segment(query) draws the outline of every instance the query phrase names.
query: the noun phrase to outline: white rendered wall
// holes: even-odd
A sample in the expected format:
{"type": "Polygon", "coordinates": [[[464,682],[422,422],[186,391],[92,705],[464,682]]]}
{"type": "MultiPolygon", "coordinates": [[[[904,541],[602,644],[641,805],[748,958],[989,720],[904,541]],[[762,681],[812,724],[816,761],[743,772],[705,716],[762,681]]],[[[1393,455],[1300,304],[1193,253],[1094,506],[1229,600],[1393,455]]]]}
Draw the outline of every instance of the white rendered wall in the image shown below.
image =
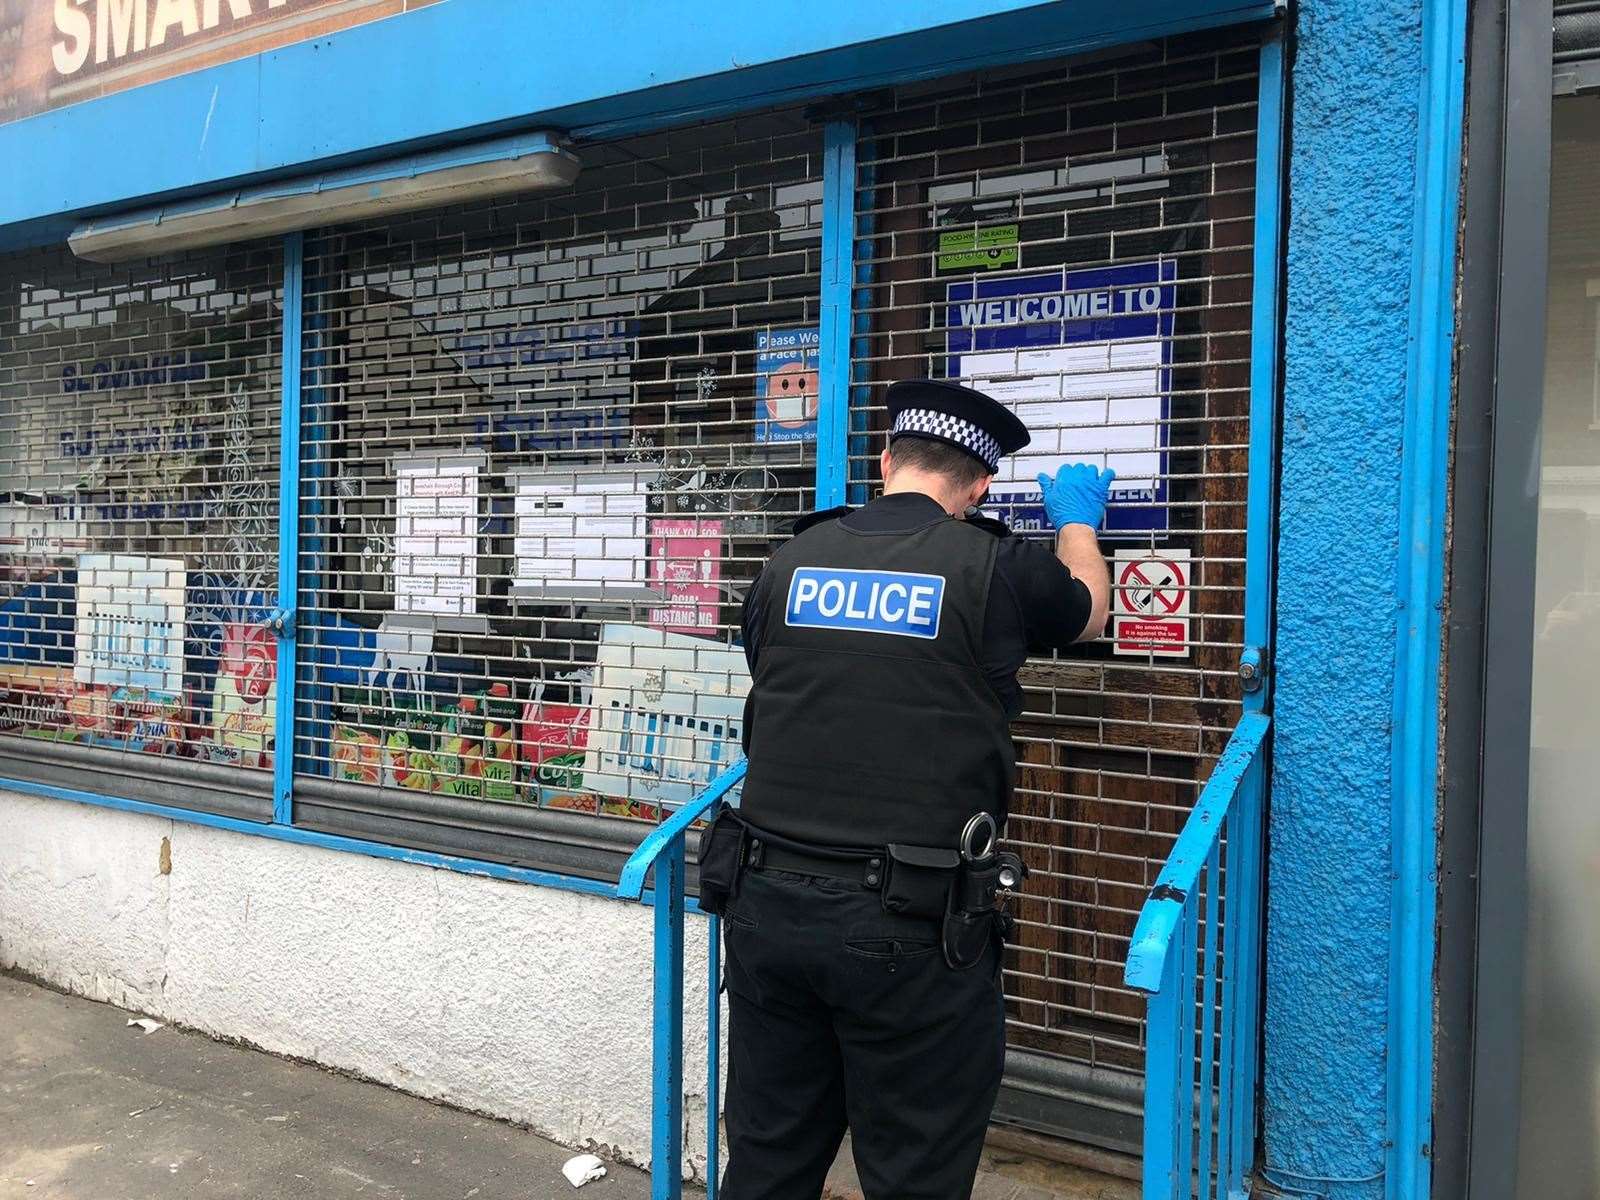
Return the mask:
{"type": "MultiPolygon", "coordinates": [[[[0,967],[19,969],[75,993],[360,1075],[418,1095],[527,1124],[539,1133],[569,1145],[601,1147],[640,1166],[649,1162],[652,910],[618,901],[228,832],[164,819],[0,791],[0,967]],[[170,873],[163,874],[163,839],[169,839],[170,873]]],[[[688,917],[685,1057],[690,1125],[685,1151],[703,1176],[706,934],[703,918],[688,917]]]]}

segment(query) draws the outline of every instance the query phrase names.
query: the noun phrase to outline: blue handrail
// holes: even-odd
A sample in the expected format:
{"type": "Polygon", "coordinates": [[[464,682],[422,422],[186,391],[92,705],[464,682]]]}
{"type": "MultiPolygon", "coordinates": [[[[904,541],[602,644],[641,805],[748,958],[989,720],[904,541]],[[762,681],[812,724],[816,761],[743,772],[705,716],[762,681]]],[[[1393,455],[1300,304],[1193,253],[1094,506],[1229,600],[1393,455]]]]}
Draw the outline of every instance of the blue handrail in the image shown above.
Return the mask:
{"type": "Polygon", "coordinates": [[[1265,752],[1271,717],[1258,711],[1242,716],[1177,839],[1138,917],[1125,967],[1125,983],[1148,995],[1143,1191],[1144,1200],[1186,1200],[1196,1196],[1227,1200],[1246,1195],[1254,1139],[1257,990],[1262,934],[1262,823],[1265,787],[1265,752]]]}
{"type": "Polygon", "coordinates": [[[650,833],[628,859],[619,878],[616,895],[625,899],[641,899],[647,876],[659,857],[676,840],[681,840],[692,825],[744,778],[748,764],[742,756],[727,769],[712,779],[705,789],[681,807],[668,819],[650,833]]]}
{"type": "Polygon", "coordinates": [[[1151,896],[1141,910],[1130,945],[1125,971],[1125,982],[1129,987],[1152,994],[1159,992],[1186,898],[1194,892],[1201,874],[1222,833],[1227,815],[1237,798],[1241,782],[1264,741],[1271,720],[1265,714],[1253,713],[1243,716],[1217,762],[1152,888],[1151,896]]]}
{"type": "MultiPolygon", "coordinates": [[[[742,757],[715,778],[699,793],[645,838],[623,868],[616,891],[622,899],[642,899],[648,874],[654,869],[654,979],[653,1002],[651,1200],[679,1200],[682,1193],[683,1091],[684,916],[686,904],[686,842],[688,830],[746,776],[746,762],[742,757]]],[[[718,920],[708,919],[707,1199],[716,1200],[719,1153],[718,1113],[720,1024],[718,920]]]]}

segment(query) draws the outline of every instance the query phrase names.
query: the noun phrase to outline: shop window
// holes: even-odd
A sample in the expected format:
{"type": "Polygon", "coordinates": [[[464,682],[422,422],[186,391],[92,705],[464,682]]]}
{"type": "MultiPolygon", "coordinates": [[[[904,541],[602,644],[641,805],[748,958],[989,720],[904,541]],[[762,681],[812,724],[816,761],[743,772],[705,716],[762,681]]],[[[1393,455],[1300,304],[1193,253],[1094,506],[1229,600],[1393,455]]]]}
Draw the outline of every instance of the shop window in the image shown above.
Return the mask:
{"type": "Polygon", "coordinates": [[[821,183],[821,128],[798,112],[780,112],[578,149],[584,170],[569,194],[486,203],[318,235],[308,242],[300,670],[305,705],[294,820],[315,828],[600,875],[615,872],[619,852],[739,754],[747,674],[737,628],[741,594],[798,514],[811,508],[815,470],[821,183]]]}
{"type": "Polygon", "coordinates": [[[282,254],[273,244],[116,268],[80,263],[62,249],[0,258],[0,775],[258,817],[270,814],[270,772],[274,754],[275,650],[261,623],[276,599],[282,254]]]}

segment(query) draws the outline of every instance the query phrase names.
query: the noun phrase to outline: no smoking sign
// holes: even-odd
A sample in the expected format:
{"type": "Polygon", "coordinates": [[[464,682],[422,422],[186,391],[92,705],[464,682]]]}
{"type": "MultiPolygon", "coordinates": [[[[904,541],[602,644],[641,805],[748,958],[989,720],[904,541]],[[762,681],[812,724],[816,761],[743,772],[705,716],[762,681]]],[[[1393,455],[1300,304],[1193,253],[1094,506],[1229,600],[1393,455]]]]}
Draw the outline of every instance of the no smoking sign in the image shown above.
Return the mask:
{"type": "Polygon", "coordinates": [[[1116,551],[1113,573],[1113,651],[1120,655],[1169,657],[1186,657],[1189,652],[1191,581],[1189,552],[1185,550],[1162,550],[1120,549],[1116,551]]]}

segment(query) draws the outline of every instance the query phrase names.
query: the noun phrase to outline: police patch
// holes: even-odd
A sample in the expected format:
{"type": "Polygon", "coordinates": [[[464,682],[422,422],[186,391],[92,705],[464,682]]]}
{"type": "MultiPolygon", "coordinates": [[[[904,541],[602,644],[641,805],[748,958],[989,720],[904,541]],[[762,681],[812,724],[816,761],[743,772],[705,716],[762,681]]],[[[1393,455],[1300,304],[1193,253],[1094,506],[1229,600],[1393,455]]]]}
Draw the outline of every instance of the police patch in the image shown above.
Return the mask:
{"type": "Polygon", "coordinates": [[[800,567],[792,575],[785,612],[787,626],[856,631],[931,639],[938,637],[945,580],[943,576],[902,572],[834,568],[800,567]]]}

